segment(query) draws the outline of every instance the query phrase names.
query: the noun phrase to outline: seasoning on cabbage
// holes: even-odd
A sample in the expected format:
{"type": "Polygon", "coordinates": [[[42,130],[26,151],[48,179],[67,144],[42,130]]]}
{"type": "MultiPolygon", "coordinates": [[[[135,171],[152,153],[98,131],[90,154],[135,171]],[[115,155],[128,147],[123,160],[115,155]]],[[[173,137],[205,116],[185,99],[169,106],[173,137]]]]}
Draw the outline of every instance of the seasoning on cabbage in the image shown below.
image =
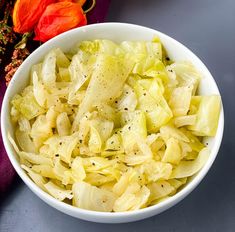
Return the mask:
{"type": "Polygon", "coordinates": [[[106,40],[82,41],[73,51],[73,55],[64,53],[61,49],[57,48],[49,51],[42,62],[33,66],[30,75],[30,84],[21,92],[14,96],[11,102],[11,113],[12,121],[15,125],[14,136],[9,134],[9,140],[19,157],[21,166],[36,185],[55,198],[83,209],[107,212],[120,212],[136,210],[156,204],[169,198],[178,192],[185,184],[188,178],[194,175],[201,170],[209,157],[210,152],[203,140],[204,136],[216,136],[220,110],[220,96],[215,95],[201,96],[197,91],[200,84],[201,75],[191,63],[187,61],[167,62],[166,53],[159,39],[154,37],[153,41],[124,41],[119,44],[106,40]]]}

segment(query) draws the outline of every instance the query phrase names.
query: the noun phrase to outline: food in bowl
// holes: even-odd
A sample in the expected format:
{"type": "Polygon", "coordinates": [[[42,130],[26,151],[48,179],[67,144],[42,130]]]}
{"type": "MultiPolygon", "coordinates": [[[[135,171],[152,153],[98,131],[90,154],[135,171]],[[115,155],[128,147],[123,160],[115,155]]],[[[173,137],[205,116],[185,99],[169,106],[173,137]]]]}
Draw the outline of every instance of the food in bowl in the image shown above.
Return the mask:
{"type": "Polygon", "coordinates": [[[122,212],[140,209],[156,204],[173,195],[183,187],[189,178],[195,174],[203,167],[209,155],[209,150],[203,142],[203,137],[215,135],[217,128],[220,111],[220,99],[219,95],[202,96],[197,94],[197,89],[200,82],[201,75],[189,61],[175,62],[170,60],[159,39],[154,37],[153,41],[124,41],[119,44],[106,40],[83,41],[69,53],[65,54],[58,48],[49,52],[42,62],[33,66],[30,77],[30,84],[19,94],[12,99],[11,117],[15,130],[15,140],[8,136],[20,159],[21,166],[35,183],[42,189],[57,199],[80,208],[97,211],[112,212],[122,212]]]}

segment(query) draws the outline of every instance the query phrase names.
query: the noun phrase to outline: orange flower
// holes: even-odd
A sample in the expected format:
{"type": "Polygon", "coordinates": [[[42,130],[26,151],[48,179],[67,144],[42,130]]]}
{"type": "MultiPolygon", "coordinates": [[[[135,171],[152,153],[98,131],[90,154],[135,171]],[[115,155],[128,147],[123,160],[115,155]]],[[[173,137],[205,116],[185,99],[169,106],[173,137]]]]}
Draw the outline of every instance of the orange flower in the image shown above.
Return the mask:
{"type": "Polygon", "coordinates": [[[75,0],[73,1],[81,5],[82,6],[85,4],[86,0],[75,0]]]}
{"type": "Polygon", "coordinates": [[[64,1],[77,3],[81,5],[82,6],[85,4],[86,0],[57,0],[57,2],[64,2],[64,1]]]}
{"type": "Polygon", "coordinates": [[[42,14],[48,5],[55,2],[55,0],[17,0],[14,7],[13,14],[13,22],[14,26],[13,28],[15,32],[22,33],[28,32],[32,31],[34,27],[37,23],[42,14]]]}
{"type": "Polygon", "coordinates": [[[48,5],[46,9],[42,15],[36,27],[35,28],[35,33],[36,37],[34,39],[39,41],[44,42],[52,38],[57,35],[66,31],[73,28],[81,26],[88,24],[87,23],[86,17],[80,5],[79,4],[65,1],[48,5]]]}

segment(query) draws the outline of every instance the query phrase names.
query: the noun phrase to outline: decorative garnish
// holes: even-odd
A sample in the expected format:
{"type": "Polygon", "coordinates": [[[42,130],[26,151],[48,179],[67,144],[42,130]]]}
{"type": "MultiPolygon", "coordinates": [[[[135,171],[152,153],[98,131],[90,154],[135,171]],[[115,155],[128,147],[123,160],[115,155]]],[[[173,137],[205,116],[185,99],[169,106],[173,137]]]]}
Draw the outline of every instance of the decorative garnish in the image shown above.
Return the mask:
{"type": "Polygon", "coordinates": [[[29,54],[40,45],[40,44],[33,41],[33,39],[42,42],[46,41],[61,33],[73,28],[79,27],[87,24],[86,14],[93,9],[96,3],[96,0],[92,0],[88,2],[85,0],[22,0],[13,1],[15,0],[8,1],[4,0],[0,0],[0,62],[3,66],[0,67],[1,71],[5,72],[5,77],[7,86],[15,72],[29,54]],[[11,12],[13,12],[12,18],[11,16],[11,12]]]}
{"type": "Polygon", "coordinates": [[[59,2],[52,4],[48,5],[46,9],[42,15],[41,16],[37,25],[35,29],[35,34],[37,36],[33,39],[43,42],[45,42],[59,34],[60,34],[73,28],[83,26],[87,24],[87,20],[85,15],[81,7],[78,3],[68,2],[59,2]]]}
{"type": "Polygon", "coordinates": [[[13,15],[14,32],[21,33],[21,34],[32,31],[38,22],[41,16],[46,9],[48,5],[57,1],[53,0],[17,0],[14,6],[13,15]]]}
{"type": "MultiPolygon", "coordinates": [[[[16,39],[16,36],[11,26],[8,25],[10,13],[12,9],[12,1],[9,1],[9,2],[5,4],[5,10],[3,10],[4,14],[3,18],[0,22],[0,63],[1,65],[6,49],[7,45],[14,43],[16,39]]],[[[5,1],[1,1],[0,4],[1,8],[0,9],[4,7],[4,5],[5,1]]]]}

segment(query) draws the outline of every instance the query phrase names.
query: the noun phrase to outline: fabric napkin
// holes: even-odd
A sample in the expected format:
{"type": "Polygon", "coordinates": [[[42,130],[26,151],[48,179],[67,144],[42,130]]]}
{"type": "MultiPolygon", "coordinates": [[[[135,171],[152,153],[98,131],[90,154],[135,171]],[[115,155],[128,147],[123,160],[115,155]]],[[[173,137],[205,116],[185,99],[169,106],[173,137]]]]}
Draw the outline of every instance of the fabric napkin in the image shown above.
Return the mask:
{"type": "MultiPolygon", "coordinates": [[[[9,160],[4,147],[2,139],[2,136],[0,136],[0,194],[5,192],[8,188],[10,185],[15,175],[15,172],[9,160]]],[[[1,77],[0,82],[0,107],[2,106],[2,102],[6,87],[4,78],[1,77]]]]}
{"type": "Polygon", "coordinates": [[[96,0],[96,5],[94,9],[89,12],[88,11],[87,17],[89,25],[90,24],[104,22],[108,11],[111,0],[96,0]]]}
{"type": "MultiPolygon", "coordinates": [[[[13,180],[15,175],[15,172],[9,160],[4,147],[2,139],[2,136],[0,136],[0,195],[7,191],[13,180]]],[[[96,5],[94,9],[87,14],[88,23],[90,24],[102,22],[104,21],[108,10],[109,6],[111,0],[96,0],[96,5]]],[[[6,88],[4,79],[1,75],[0,78],[0,107],[2,106],[2,102],[6,88]]]]}

